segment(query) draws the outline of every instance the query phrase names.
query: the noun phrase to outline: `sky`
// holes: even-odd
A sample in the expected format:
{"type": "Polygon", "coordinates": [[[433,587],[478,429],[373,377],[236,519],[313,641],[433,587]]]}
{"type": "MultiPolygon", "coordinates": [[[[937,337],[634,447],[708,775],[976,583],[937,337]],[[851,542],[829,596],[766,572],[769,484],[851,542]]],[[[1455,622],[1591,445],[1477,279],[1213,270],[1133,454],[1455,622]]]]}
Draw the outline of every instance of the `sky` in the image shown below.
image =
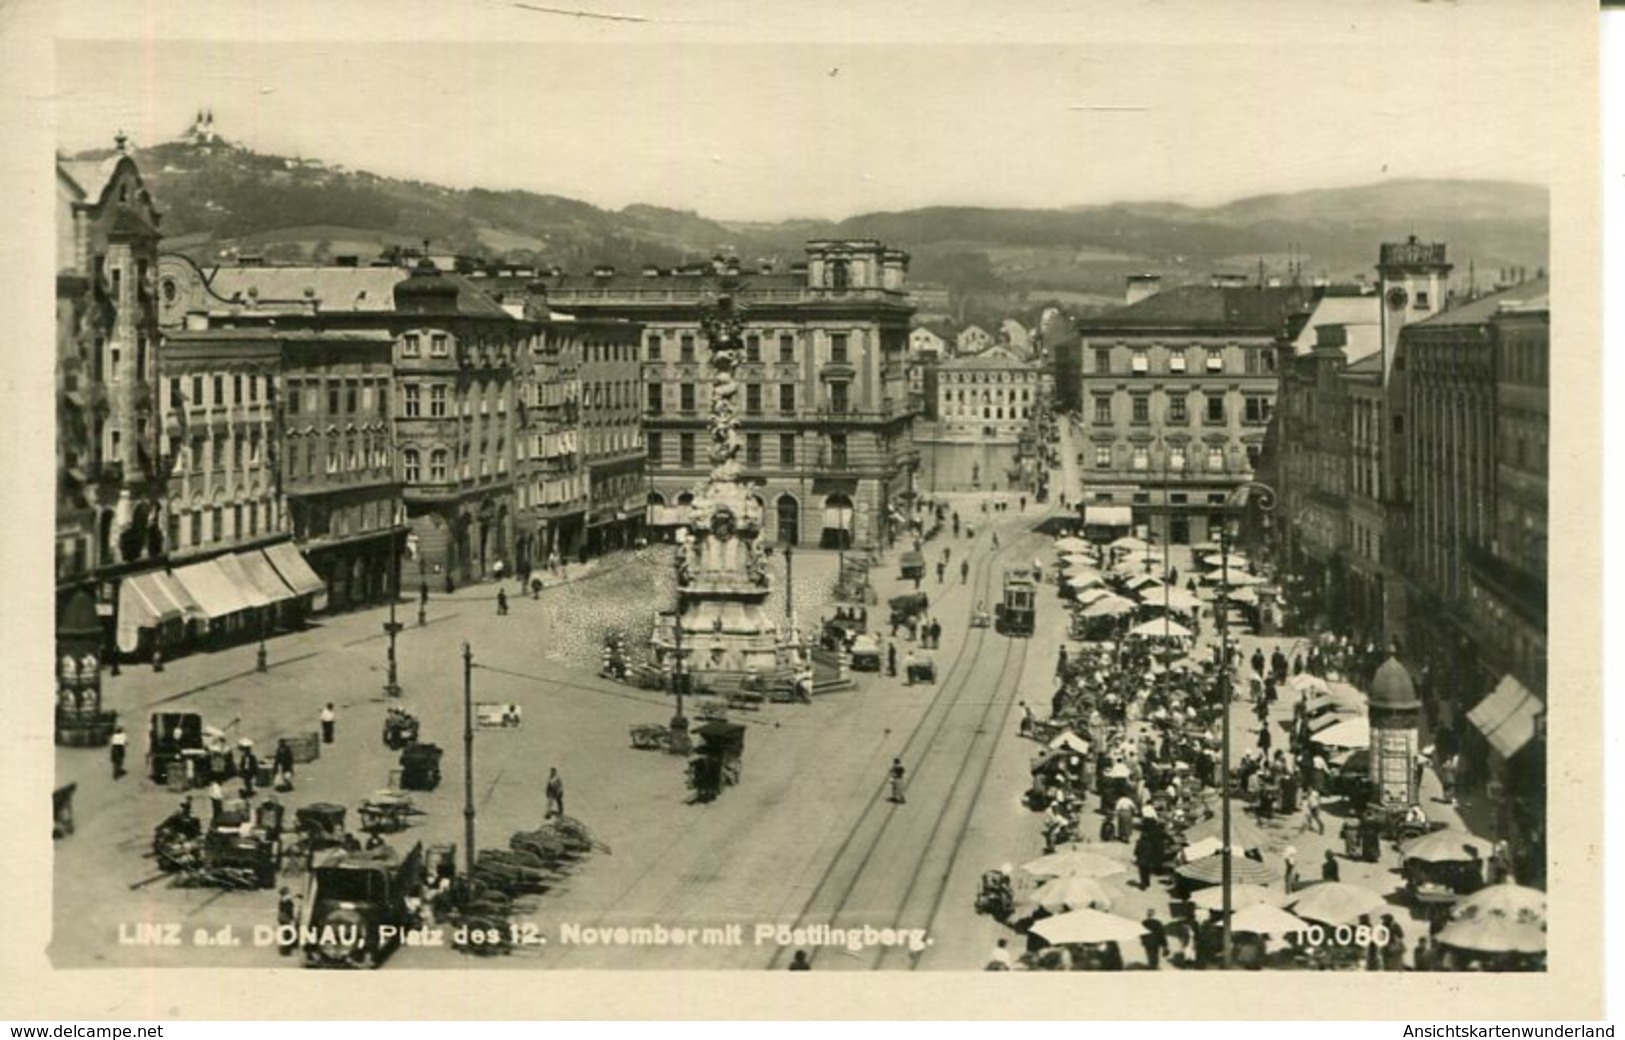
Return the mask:
{"type": "Polygon", "coordinates": [[[460,187],[521,188],[582,199],[610,209],[641,201],[733,220],[828,218],[938,204],[1046,207],[1157,199],[1206,205],[1255,194],[1413,177],[1499,178],[1549,185],[1563,159],[1562,71],[1575,38],[1547,5],[1517,2],[1215,3],[1053,0],[1000,7],[959,2],[757,4],[582,0],[567,9],[646,21],[570,16],[512,2],[309,4],[296,0],[234,23],[219,13],[190,19],[150,4],[143,22],[95,17],[97,4],[77,3],[59,25],[52,111],[63,150],[102,145],[121,127],[145,144],[178,136],[200,106],[213,108],[219,132],[252,148],[460,187]]]}

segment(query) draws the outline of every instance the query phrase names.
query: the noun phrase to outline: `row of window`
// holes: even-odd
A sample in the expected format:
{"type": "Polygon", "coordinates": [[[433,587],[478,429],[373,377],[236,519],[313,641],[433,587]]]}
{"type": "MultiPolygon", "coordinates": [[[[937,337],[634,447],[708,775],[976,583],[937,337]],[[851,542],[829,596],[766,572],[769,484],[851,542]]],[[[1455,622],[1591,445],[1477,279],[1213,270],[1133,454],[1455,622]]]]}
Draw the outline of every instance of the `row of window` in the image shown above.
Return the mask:
{"type": "MultiPolygon", "coordinates": [[[[1025,372],[1014,374],[1003,372],[994,373],[978,372],[959,373],[951,371],[939,372],[939,380],[945,384],[1004,384],[1008,383],[1029,384],[1037,381],[1037,372],[1025,372]]],[[[1022,389],[1024,400],[1029,390],[1022,389]]]]}
{"type": "MultiPolygon", "coordinates": [[[[354,439],[346,438],[326,444],[324,472],[329,475],[390,468],[391,460],[387,437],[382,434],[361,436],[354,439]]],[[[321,451],[321,442],[315,437],[305,438],[290,438],[288,445],[288,472],[290,476],[314,476],[316,472],[317,458],[321,451]]]]}
{"type": "MultiPolygon", "coordinates": [[[[829,333],[830,363],[850,363],[849,333],[829,333]]],[[[781,364],[792,364],[796,362],[796,335],[789,333],[782,333],[777,336],[777,361],[781,364]]],[[[746,363],[759,363],[763,361],[763,337],[759,334],[751,333],[744,336],[744,353],[746,363]]],[[[690,333],[683,333],[678,336],[678,361],[697,362],[697,337],[690,333]]],[[[665,337],[661,332],[649,332],[646,339],[646,360],[657,361],[664,359],[665,337]]]]}
{"type": "MultiPolygon", "coordinates": [[[[1194,464],[1199,459],[1203,463],[1199,468],[1209,472],[1223,472],[1227,467],[1226,453],[1223,446],[1209,445],[1199,454],[1188,451],[1187,446],[1173,445],[1168,447],[1161,461],[1165,462],[1168,472],[1180,472],[1198,468],[1194,464]]],[[[1151,468],[1151,455],[1149,447],[1137,445],[1130,448],[1129,459],[1130,469],[1148,472],[1151,468]]],[[[1094,449],[1094,466],[1098,469],[1111,469],[1114,465],[1114,453],[1111,445],[1096,445],[1094,449]]],[[[1256,468],[1261,448],[1256,445],[1245,445],[1248,468],[1256,468]]]]}
{"type": "MultiPolygon", "coordinates": [[[[828,434],[828,464],[835,468],[845,468],[848,460],[848,445],[846,434],[828,434]]],[[[781,466],[793,466],[797,464],[797,435],[789,433],[777,435],[777,464],[781,466]]],[[[745,464],[754,466],[764,464],[764,439],[762,434],[748,433],[745,437],[745,464]]],[[[678,464],[685,467],[694,465],[696,460],[696,436],[691,433],[677,434],[678,452],[678,464]]],[[[664,459],[665,437],[661,432],[652,431],[645,434],[648,458],[657,465],[664,459]]]]}
{"type": "Polygon", "coordinates": [[[221,505],[191,510],[187,514],[184,542],[181,537],[183,532],[181,512],[170,512],[167,523],[167,539],[173,548],[194,548],[212,543],[235,541],[259,536],[263,516],[264,531],[268,534],[275,531],[275,502],[254,500],[226,507],[221,505]]]}
{"type": "Polygon", "coordinates": [[[189,377],[169,377],[167,384],[168,399],[163,404],[163,410],[167,411],[185,405],[193,408],[216,407],[258,403],[263,395],[268,404],[273,396],[272,376],[267,375],[235,373],[228,377],[222,373],[209,376],[194,374],[189,377]]]}
{"type": "MultiPolygon", "coordinates": [[[[1245,395],[1243,399],[1243,419],[1248,424],[1267,424],[1272,414],[1273,403],[1269,397],[1261,395],[1245,395]]],[[[1226,420],[1225,394],[1202,394],[1202,420],[1204,424],[1224,424],[1226,420]]],[[[1187,394],[1170,394],[1166,396],[1167,408],[1162,420],[1167,424],[1182,425],[1190,423],[1187,394]]],[[[1115,418],[1114,397],[1108,394],[1097,394],[1092,397],[1092,417],[1095,424],[1112,424],[1115,418]]],[[[1138,424],[1149,424],[1151,420],[1150,394],[1130,394],[1130,422],[1138,424]]]]}
{"type": "Polygon", "coordinates": [[[215,431],[212,436],[200,433],[192,437],[185,462],[185,468],[192,472],[205,472],[230,468],[234,470],[243,468],[245,463],[250,466],[257,465],[261,462],[261,438],[258,429],[249,430],[248,436],[230,436],[224,431],[215,431]]]}
{"type": "MultiPolygon", "coordinates": [[[[477,401],[477,413],[483,417],[491,414],[493,397],[495,402],[495,413],[500,416],[506,414],[506,396],[500,386],[492,386],[489,390],[473,389],[462,398],[461,413],[465,418],[475,414],[477,401]]],[[[434,383],[429,385],[427,416],[431,418],[443,418],[453,414],[449,409],[450,394],[447,383],[434,383]]],[[[422,388],[421,384],[407,383],[402,386],[403,417],[415,418],[424,416],[422,388]]]]}
{"type": "MultiPolygon", "coordinates": [[[[944,417],[978,417],[984,419],[1006,420],[1006,409],[1002,406],[980,406],[980,416],[975,405],[962,405],[950,402],[943,410],[944,417]]],[[[1027,420],[1030,416],[1030,409],[1026,407],[1019,408],[1012,406],[1009,410],[1009,420],[1027,420]]]]}
{"type": "Polygon", "coordinates": [[[326,416],[349,415],[388,416],[388,379],[349,379],[331,378],[329,379],[286,379],[286,413],[290,416],[308,415],[313,416],[321,414],[322,394],[326,391],[326,416]]]}
{"type": "MultiPolygon", "coordinates": [[[[444,448],[434,448],[428,454],[427,483],[444,483],[451,479],[450,452],[444,448]]],[[[403,483],[416,484],[423,481],[422,454],[416,447],[402,450],[403,470],[403,483]]],[[[465,446],[462,459],[458,468],[459,479],[466,480],[474,479],[475,467],[465,446]]],[[[493,470],[492,460],[487,456],[482,456],[477,467],[479,478],[491,477],[493,470]]],[[[499,441],[494,470],[498,474],[505,474],[508,468],[506,456],[499,441]]]]}
{"type": "MultiPolygon", "coordinates": [[[[1190,372],[1223,373],[1227,368],[1226,349],[1220,347],[1190,348],[1199,354],[1193,359],[1186,348],[1172,347],[1164,349],[1160,346],[1130,348],[1127,372],[1137,375],[1156,374],[1177,374],[1190,372]],[[1160,363],[1153,369],[1153,356],[1160,363]]],[[[1232,345],[1229,349],[1242,354],[1242,373],[1249,375],[1270,375],[1276,372],[1276,354],[1272,347],[1239,347],[1232,345]]],[[[1113,367],[1113,348],[1099,347],[1093,350],[1093,374],[1108,374],[1122,370],[1113,367]]]]}
{"type": "MultiPolygon", "coordinates": [[[[778,387],[778,413],[783,414],[795,414],[798,406],[797,383],[780,383],[778,387]]],[[[745,387],[744,412],[748,415],[763,414],[763,383],[747,383],[745,387]]],[[[647,383],[647,412],[657,415],[664,413],[667,396],[665,383],[647,383]]],[[[678,412],[693,413],[698,409],[698,386],[692,383],[678,384],[678,412]]],[[[830,410],[843,412],[849,409],[849,386],[844,383],[831,383],[830,388],[830,410]]]]}
{"type": "MultiPolygon", "coordinates": [[[[450,356],[450,344],[448,334],[437,332],[429,335],[429,357],[444,358],[450,356]]],[[[406,358],[418,358],[423,356],[422,336],[418,333],[406,333],[402,340],[402,356],[406,358]]]]}

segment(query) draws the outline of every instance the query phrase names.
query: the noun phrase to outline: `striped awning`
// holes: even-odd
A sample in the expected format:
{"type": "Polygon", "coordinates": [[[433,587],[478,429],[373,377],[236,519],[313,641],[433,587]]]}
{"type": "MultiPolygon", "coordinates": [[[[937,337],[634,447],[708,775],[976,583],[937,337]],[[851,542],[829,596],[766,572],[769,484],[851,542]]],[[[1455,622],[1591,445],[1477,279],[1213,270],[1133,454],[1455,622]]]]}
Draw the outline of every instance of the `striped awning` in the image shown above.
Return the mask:
{"type": "Polygon", "coordinates": [[[282,580],[299,596],[311,595],[315,597],[314,609],[324,609],[327,590],[325,581],[316,574],[299,551],[292,543],[284,542],[272,546],[264,550],[264,554],[282,580]]]}
{"type": "Polygon", "coordinates": [[[217,619],[253,609],[256,605],[220,565],[218,560],[210,560],[176,569],[173,573],[175,579],[202,611],[204,618],[217,619]]]}

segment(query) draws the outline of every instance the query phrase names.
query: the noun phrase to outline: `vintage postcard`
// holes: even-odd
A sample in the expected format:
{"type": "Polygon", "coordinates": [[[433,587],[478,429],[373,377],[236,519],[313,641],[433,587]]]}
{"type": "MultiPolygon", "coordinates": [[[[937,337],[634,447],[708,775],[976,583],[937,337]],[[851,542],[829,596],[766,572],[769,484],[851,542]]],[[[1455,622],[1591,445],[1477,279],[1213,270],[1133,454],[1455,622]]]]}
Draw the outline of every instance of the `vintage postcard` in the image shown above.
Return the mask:
{"type": "Polygon", "coordinates": [[[1582,3],[1041,2],[1010,4],[303,3],[126,7],[89,1],[19,11],[5,28],[22,240],[6,262],[22,332],[8,385],[5,639],[15,687],[4,733],[10,853],[1,1007],[18,1018],[549,1017],[1591,1018],[1602,1014],[1598,15],[1582,3]]]}

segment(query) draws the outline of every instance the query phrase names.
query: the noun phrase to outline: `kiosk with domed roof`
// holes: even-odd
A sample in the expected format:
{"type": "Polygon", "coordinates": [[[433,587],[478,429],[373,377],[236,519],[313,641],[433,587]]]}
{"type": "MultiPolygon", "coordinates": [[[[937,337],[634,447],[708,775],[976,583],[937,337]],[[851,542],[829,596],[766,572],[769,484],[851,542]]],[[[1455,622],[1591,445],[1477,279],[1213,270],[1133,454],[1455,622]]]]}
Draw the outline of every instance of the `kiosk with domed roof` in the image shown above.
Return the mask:
{"type": "Polygon", "coordinates": [[[1417,803],[1419,797],[1414,766],[1418,755],[1421,703],[1416,694],[1414,684],[1406,668],[1391,651],[1389,657],[1375,672],[1368,702],[1372,793],[1374,804],[1382,808],[1404,809],[1417,803]]]}

